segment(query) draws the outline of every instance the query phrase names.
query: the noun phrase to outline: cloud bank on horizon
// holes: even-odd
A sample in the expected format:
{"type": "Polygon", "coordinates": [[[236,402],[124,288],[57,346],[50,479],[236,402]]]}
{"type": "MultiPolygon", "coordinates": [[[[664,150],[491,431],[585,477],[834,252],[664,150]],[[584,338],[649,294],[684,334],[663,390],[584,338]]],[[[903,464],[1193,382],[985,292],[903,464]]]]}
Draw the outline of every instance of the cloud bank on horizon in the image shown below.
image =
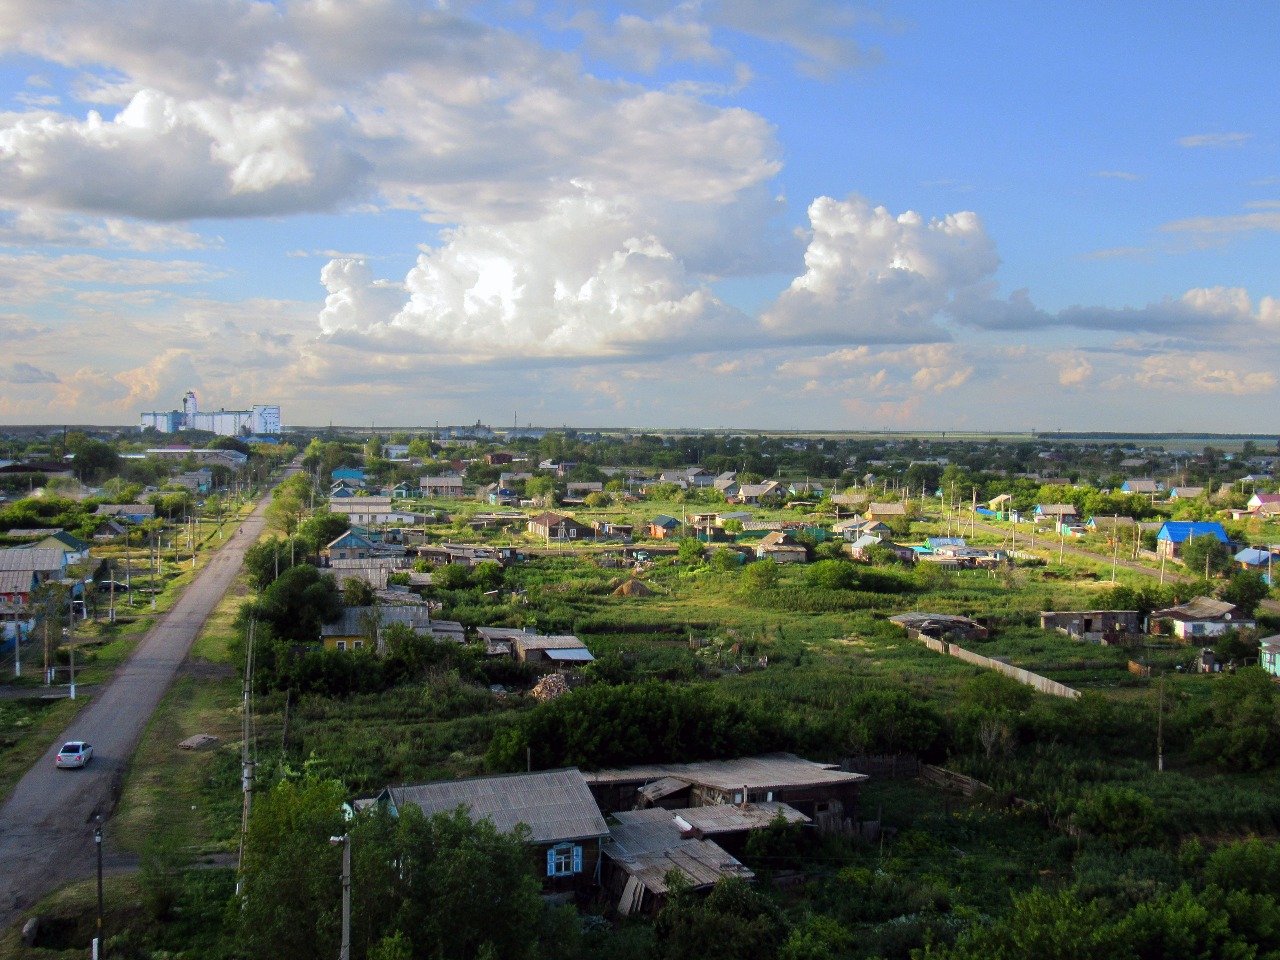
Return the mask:
{"type": "MultiPolygon", "coordinates": [[[[1123,25],[1104,9],[1083,8],[1065,25],[1022,14],[989,18],[898,2],[856,8],[840,0],[681,3],[428,5],[407,0],[190,0],[178,7],[155,0],[12,0],[0,28],[0,330],[11,353],[0,369],[0,422],[134,422],[140,409],[169,409],[189,386],[221,406],[280,402],[287,422],[412,424],[480,419],[583,424],[866,428],[1269,430],[1280,348],[1280,303],[1272,269],[1280,220],[1280,172],[1268,116],[1225,96],[1252,68],[1246,56],[1214,58],[1182,81],[1210,91],[1179,115],[1167,90],[1130,78],[1113,108],[1010,52],[1019,43],[1080,40],[1071,69],[1114,85],[1102,38],[1123,25]]],[[[1166,33],[1199,50],[1203,25],[1174,19],[1166,33]]],[[[1176,51],[1154,46],[1132,58],[1155,66],[1176,51]]]]}

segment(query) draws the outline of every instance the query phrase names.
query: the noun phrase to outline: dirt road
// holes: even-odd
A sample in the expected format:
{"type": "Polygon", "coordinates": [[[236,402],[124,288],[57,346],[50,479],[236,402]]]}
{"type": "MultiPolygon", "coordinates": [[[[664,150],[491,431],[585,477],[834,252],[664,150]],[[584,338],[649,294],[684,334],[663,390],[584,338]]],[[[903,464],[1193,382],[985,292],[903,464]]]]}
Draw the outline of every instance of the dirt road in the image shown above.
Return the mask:
{"type": "MultiPolygon", "coordinates": [[[[68,728],[50,746],[44,757],[23,777],[0,811],[0,925],[7,926],[44,895],[70,881],[91,874],[96,868],[93,832],[94,816],[108,818],[118,798],[125,767],[150,718],[169,687],[203,625],[237,575],[246,549],[261,532],[267,497],[189,585],[170,611],[152,628],[109,683],[95,690],[93,697],[68,728]],[[62,741],[84,739],[94,746],[94,758],[85,769],[56,770],[53,759],[62,741]]],[[[109,847],[110,823],[104,825],[109,847]]]]}

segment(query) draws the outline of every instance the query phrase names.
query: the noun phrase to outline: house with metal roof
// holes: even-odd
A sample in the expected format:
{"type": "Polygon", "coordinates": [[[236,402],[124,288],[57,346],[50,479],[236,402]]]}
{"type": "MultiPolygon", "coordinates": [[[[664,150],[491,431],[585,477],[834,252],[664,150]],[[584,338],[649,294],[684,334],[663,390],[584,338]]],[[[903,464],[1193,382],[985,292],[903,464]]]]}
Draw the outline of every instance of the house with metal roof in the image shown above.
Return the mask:
{"type": "Polygon", "coordinates": [[[1152,622],[1167,623],[1173,634],[1183,639],[1196,639],[1220,636],[1230,630],[1257,628],[1256,620],[1242,615],[1234,604],[1208,597],[1198,597],[1189,602],[1160,610],[1153,611],[1150,616],[1152,622]]]}
{"type": "Polygon", "coordinates": [[[617,899],[619,913],[624,916],[640,913],[652,915],[660,910],[670,890],[667,880],[673,870],[695,891],[706,891],[724,877],[754,878],[753,872],[714,841],[695,835],[681,815],[661,808],[618,812],[604,847],[603,884],[617,899]]]}
{"type": "Polygon", "coordinates": [[[649,764],[584,774],[603,810],[614,811],[657,806],[680,810],[725,805],[783,803],[809,818],[819,830],[856,831],[860,788],[867,776],[839,770],[837,765],[814,762],[785,752],[748,757],[677,764],[649,764]]]}
{"type": "Polygon", "coordinates": [[[1258,572],[1262,574],[1265,582],[1272,583],[1272,572],[1274,566],[1280,565],[1280,558],[1269,549],[1248,547],[1241,550],[1235,554],[1233,560],[1242,570],[1258,572]]]}
{"type": "Polygon", "coordinates": [[[1221,523],[1214,521],[1168,521],[1162,524],[1157,534],[1157,554],[1172,559],[1177,559],[1188,541],[1201,536],[1214,536],[1222,545],[1227,545],[1230,541],[1221,523]]]}
{"type": "Polygon", "coordinates": [[[522,825],[528,828],[528,842],[535,849],[546,892],[567,892],[579,887],[599,883],[601,876],[602,843],[610,831],[582,773],[575,768],[558,770],[433,782],[389,787],[378,797],[395,814],[413,804],[429,816],[462,808],[474,822],[488,819],[499,832],[510,833],[522,825]]]}

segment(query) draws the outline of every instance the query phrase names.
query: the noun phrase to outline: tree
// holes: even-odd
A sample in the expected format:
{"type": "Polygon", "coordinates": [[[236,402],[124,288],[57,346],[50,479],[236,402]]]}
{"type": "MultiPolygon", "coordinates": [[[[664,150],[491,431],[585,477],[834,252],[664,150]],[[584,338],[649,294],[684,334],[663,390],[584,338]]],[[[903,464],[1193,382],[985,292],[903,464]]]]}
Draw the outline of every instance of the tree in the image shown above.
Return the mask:
{"type": "Polygon", "coordinates": [[[246,549],[243,563],[252,586],[259,590],[264,589],[274,581],[278,575],[301,561],[306,552],[305,548],[300,549],[286,540],[278,537],[269,537],[258,541],[246,549]]]}
{"type": "Polygon", "coordinates": [[[1221,599],[1236,605],[1246,617],[1252,617],[1258,605],[1269,596],[1270,588],[1261,572],[1243,570],[1232,574],[1220,593],[1221,599]]]}
{"type": "Polygon", "coordinates": [[[343,514],[333,513],[326,510],[320,510],[298,524],[298,538],[308,543],[308,553],[318,553],[330,543],[350,528],[349,516],[343,514]]]}
{"type": "Polygon", "coordinates": [[[285,780],[257,796],[249,826],[243,864],[244,894],[238,910],[240,943],[248,956],[284,960],[309,960],[317,956],[336,955],[340,925],[335,878],[340,874],[341,853],[329,838],[343,833],[342,805],[345,791],[341,783],[331,780],[308,779],[300,782],[285,780]]]}
{"type": "Polygon", "coordinates": [[[1215,678],[1210,707],[1213,723],[1206,724],[1196,742],[1197,752],[1227,770],[1260,770],[1273,766],[1280,757],[1280,725],[1277,721],[1275,695],[1268,675],[1258,667],[1246,667],[1233,674],[1215,678]]]}
{"type": "Polygon", "coordinates": [[[357,577],[349,577],[342,580],[342,600],[345,607],[364,607],[373,606],[376,602],[376,594],[371,584],[363,578],[357,577]]]}
{"type": "Polygon", "coordinates": [[[1185,567],[1193,574],[1201,576],[1224,571],[1230,567],[1230,559],[1222,543],[1213,534],[1203,534],[1189,539],[1183,546],[1182,561],[1185,567]]]}
{"type": "Polygon", "coordinates": [[[75,449],[73,461],[74,468],[81,481],[87,484],[97,484],[115,475],[119,468],[119,459],[114,449],[107,443],[87,439],[75,449]]]}
{"type": "Polygon", "coordinates": [[[297,529],[305,508],[302,501],[296,496],[287,493],[273,499],[271,503],[266,506],[265,517],[268,527],[279,531],[287,537],[292,537],[297,529]]]}
{"type": "Polygon", "coordinates": [[[762,559],[749,564],[744,570],[743,575],[744,582],[748,589],[755,590],[769,589],[776,585],[780,576],[780,569],[777,563],[771,559],[762,559]]]}
{"type": "Polygon", "coordinates": [[[847,712],[848,738],[850,747],[856,752],[866,754],[926,753],[937,743],[942,731],[942,718],[933,707],[903,690],[872,690],[855,697],[847,712]]]}
{"type": "Polygon", "coordinates": [[[827,589],[849,589],[855,586],[857,581],[857,572],[853,563],[839,559],[824,559],[811,564],[806,571],[806,582],[809,586],[827,589]]]}
{"type": "Polygon", "coordinates": [[[669,960],[733,960],[745,957],[775,957],[787,936],[787,926],[781,911],[774,902],[738,877],[722,878],[705,898],[693,892],[682,875],[673,870],[666,879],[671,894],[656,921],[659,940],[663,946],[663,956],[669,960]]]}
{"type": "Polygon", "coordinates": [[[315,643],[319,637],[321,625],[335,621],[341,614],[342,606],[336,581],[331,574],[323,574],[310,564],[300,564],[285,571],[264,590],[259,600],[246,606],[245,613],[269,624],[277,638],[297,643],[315,643]]]}
{"type": "Polygon", "coordinates": [[[468,568],[459,564],[445,564],[437,569],[431,574],[433,587],[450,590],[464,589],[471,585],[471,577],[468,568]]]}
{"type": "Polygon", "coordinates": [[[412,945],[412,956],[442,960],[471,960],[478,957],[522,958],[532,955],[544,909],[528,846],[528,831],[524,826],[509,834],[500,834],[489,820],[472,821],[462,808],[428,817],[410,803],[393,815],[378,806],[351,826],[353,888],[362,892],[355,902],[352,919],[353,943],[376,944],[399,937],[412,945]]]}
{"type": "Polygon", "coordinates": [[[678,547],[678,558],[681,563],[687,565],[696,565],[701,562],[705,551],[705,545],[695,538],[687,537],[680,540],[678,547]]]}
{"type": "Polygon", "coordinates": [[[1087,833],[1105,840],[1122,849],[1151,844],[1157,837],[1162,827],[1162,819],[1154,801],[1148,796],[1130,788],[1102,784],[1089,789],[1079,801],[1074,812],[1075,824],[1087,833]]]}

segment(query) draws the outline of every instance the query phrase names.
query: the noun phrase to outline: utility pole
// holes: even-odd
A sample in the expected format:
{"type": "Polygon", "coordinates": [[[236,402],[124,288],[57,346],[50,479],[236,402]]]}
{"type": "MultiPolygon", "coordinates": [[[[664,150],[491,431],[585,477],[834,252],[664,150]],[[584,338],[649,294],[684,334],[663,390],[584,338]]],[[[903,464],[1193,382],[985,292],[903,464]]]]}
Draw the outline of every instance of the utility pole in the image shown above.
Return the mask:
{"type": "Polygon", "coordinates": [[[1163,772],[1163,710],[1164,688],[1164,677],[1162,673],[1160,679],[1159,688],[1158,711],[1157,738],[1157,772],[1163,772]]]}
{"type": "Polygon", "coordinates": [[[74,701],[76,697],[74,654],[75,647],[74,640],[74,601],[73,594],[69,594],[68,605],[69,611],[67,637],[69,647],[70,665],[70,683],[69,698],[74,701]]]}
{"type": "Polygon", "coordinates": [[[351,839],[348,832],[342,835],[330,837],[330,843],[335,845],[341,844],[343,848],[342,873],[342,936],[339,960],[350,960],[350,903],[351,871],[351,839]]]}
{"type": "Polygon", "coordinates": [[[93,960],[102,960],[105,956],[104,920],[103,875],[103,858],[102,845],[103,841],[102,826],[102,819],[100,815],[95,818],[94,836],[97,858],[97,934],[93,942],[93,960]]]}
{"type": "Polygon", "coordinates": [[[243,707],[242,724],[242,825],[237,864],[236,896],[241,895],[243,884],[243,863],[251,805],[255,764],[251,757],[250,742],[252,676],[255,626],[254,620],[249,621],[244,678],[242,686],[243,707]]]}

